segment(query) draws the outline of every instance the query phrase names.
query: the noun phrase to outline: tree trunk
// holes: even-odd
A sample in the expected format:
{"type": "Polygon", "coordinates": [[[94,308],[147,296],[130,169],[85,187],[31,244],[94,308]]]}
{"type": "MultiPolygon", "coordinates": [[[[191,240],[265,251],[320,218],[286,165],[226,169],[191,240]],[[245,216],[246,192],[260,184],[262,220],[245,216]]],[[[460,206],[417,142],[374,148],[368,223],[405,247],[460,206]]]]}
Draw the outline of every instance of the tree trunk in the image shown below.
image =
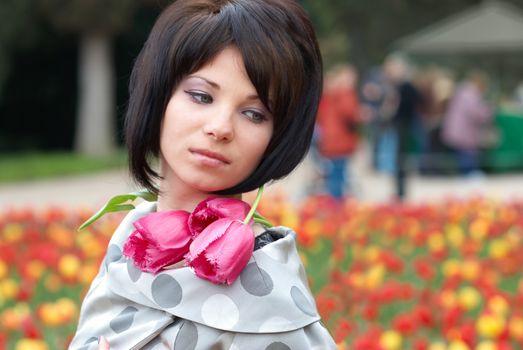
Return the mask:
{"type": "Polygon", "coordinates": [[[115,150],[115,84],[112,51],[112,42],[110,36],[90,33],[84,33],[80,38],[78,74],[79,93],[75,141],[75,150],[83,154],[100,156],[107,155],[115,150]]]}

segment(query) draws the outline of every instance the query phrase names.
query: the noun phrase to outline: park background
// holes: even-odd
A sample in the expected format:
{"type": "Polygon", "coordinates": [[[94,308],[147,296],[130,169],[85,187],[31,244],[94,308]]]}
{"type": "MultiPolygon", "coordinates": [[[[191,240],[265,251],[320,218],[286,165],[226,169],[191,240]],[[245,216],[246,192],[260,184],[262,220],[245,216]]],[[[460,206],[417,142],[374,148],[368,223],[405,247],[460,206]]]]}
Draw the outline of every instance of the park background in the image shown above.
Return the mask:
{"type": "MultiPolygon", "coordinates": [[[[121,130],[126,105],[128,80],[132,65],[158,13],[168,1],[154,0],[1,0],[0,15],[0,349],[65,349],[75,329],[80,300],[97,270],[110,235],[121,216],[114,214],[87,231],[77,232],[75,228],[111,196],[135,189],[127,177],[121,130]]],[[[452,173],[429,177],[412,171],[408,181],[408,192],[405,203],[393,201],[393,181],[389,175],[374,172],[369,165],[369,147],[363,142],[355,156],[352,172],[355,192],[339,209],[318,189],[321,175],[310,156],[290,177],[269,187],[260,211],[276,223],[295,227],[320,313],[341,349],[497,350],[523,349],[523,179],[521,163],[491,163],[482,176],[467,179],[452,173]]],[[[499,2],[471,0],[396,0],[392,1],[302,0],[318,32],[326,69],[340,62],[351,62],[361,73],[381,64],[388,54],[407,47],[412,34],[457,15],[499,2]]],[[[504,107],[504,102],[523,77],[523,45],[521,41],[508,48],[463,53],[456,48],[440,53],[410,52],[412,60],[421,65],[436,62],[450,66],[460,75],[470,67],[485,69],[495,80],[491,100],[499,105],[500,113],[510,114],[516,141],[516,159],[523,144],[521,111],[504,107]]],[[[523,1],[515,0],[501,3],[516,15],[523,11],[523,1]]]]}

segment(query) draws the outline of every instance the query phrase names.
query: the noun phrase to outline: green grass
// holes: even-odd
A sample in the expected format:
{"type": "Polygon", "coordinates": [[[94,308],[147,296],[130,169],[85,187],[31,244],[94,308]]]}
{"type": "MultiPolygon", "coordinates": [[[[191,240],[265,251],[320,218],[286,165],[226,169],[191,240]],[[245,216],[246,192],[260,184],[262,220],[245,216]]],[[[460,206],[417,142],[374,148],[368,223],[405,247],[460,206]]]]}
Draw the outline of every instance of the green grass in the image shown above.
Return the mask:
{"type": "Polygon", "coordinates": [[[41,152],[0,154],[0,183],[4,183],[36,180],[53,177],[81,174],[100,171],[121,168],[125,166],[126,162],[126,155],[124,151],[120,150],[113,155],[105,157],[95,157],[82,155],[71,152],[41,152]]]}

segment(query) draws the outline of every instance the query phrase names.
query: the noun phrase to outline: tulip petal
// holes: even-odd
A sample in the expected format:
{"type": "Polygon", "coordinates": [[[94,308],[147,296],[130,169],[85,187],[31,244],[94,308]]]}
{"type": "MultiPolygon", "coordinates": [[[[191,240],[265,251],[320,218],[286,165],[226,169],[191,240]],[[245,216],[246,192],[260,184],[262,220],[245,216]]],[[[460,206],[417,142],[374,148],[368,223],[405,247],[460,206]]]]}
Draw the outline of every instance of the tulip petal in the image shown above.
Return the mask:
{"type": "Polygon", "coordinates": [[[186,257],[188,265],[192,267],[196,275],[215,283],[223,283],[232,284],[237,278],[243,269],[247,264],[252,255],[254,244],[254,234],[251,227],[238,220],[233,220],[229,218],[223,218],[214,222],[204,229],[200,235],[195,238],[190,247],[189,252],[186,257]]]}
{"type": "Polygon", "coordinates": [[[234,220],[227,218],[223,218],[213,222],[202,231],[202,234],[198,235],[193,241],[190,246],[189,255],[194,258],[195,258],[201,254],[212,244],[227,232],[228,228],[234,220]]]}
{"type": "Polygon", "coordinates": [[[176,263],[183,260],[184,255],[188,252],[192,237],[188,229],[187,220],[189,213],[184,211],[166,211],[162,212],[152,213],[138,220],[134,224],[136,230],[129,237],[124,246],[123,253],[134,260],[134,264],[141,270],[145,272],[157,273],[166,266],[176,263]]]}
{"type": "Polygon", "coordinates": [[[189,213],[181,210],[177,210],[175,211],[165,211],[152,213],[137,220],[134,225],[139,232],[146,238],[154,242],[160,249],[176,248],[185,245],[191,236],[187,223],[189,213]]]}
{"type": "Polygon", "coordinates": [[[193,236],[197,236],[208,226],[215,221],[222,218],[227,218],[239,220],[243,220],[250,210],[250,206],[246,203],[238,199],[228,198],[213,198],[211,197],[199,203],[189,217],[188,222],[190,231],[193,236]]]}

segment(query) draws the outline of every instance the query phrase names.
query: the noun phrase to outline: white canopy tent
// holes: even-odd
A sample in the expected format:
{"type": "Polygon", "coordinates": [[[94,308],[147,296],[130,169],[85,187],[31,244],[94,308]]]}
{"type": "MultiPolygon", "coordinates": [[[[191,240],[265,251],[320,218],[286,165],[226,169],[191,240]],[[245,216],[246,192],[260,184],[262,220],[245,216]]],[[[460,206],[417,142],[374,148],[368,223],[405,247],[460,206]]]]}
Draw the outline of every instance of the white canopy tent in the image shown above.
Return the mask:
{"type": "Polygon", "coordinates": [[[488,53],[505,53],[517,51],[523,51],[523,10],[508,3],[494,0],[488,0],[478,5],[427,27],[413,34],[400,39],[395,46],[410,53],[417,54],[488,53]]]}

